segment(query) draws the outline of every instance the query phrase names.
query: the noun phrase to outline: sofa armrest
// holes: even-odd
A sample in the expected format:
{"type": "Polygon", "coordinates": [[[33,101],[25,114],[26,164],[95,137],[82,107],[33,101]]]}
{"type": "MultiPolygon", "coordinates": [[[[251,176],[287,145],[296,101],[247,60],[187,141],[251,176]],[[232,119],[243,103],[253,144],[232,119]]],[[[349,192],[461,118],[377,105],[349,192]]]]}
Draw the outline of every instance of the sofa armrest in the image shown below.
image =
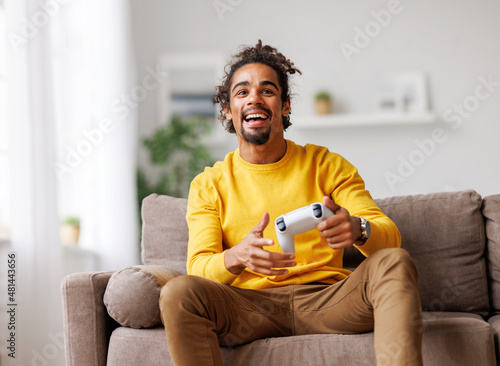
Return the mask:
{"type": "Polygon", "coordinates": [[[113,272],[97,272],[93,273],[78,273],[69,275],[64,278],[61,287],[63,302],[63,322],[65,343],[66,365],[71,366],[105,366],[110,335],[117,325],[108,314],[103,301],[103,297],[109,280],[113,272]]]}

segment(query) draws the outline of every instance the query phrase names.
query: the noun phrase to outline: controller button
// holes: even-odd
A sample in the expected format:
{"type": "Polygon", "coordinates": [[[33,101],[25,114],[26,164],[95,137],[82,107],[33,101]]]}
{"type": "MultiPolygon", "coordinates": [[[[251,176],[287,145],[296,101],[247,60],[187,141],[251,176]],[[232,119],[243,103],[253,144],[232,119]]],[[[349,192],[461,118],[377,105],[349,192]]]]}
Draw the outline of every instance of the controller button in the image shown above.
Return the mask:
{"type": "Polygon", "coordinates": [[[280,217],[276,220],[276,224],[279,230],[282,232],[286,230],[286,225],[283,218],[281,217],[280,217]]]}
{"type": "Polygon", "coordinates": [[[320,204],[313,204],[313,213],[316,218],[320,218],[322,215],[322,209],[320,204]]]}

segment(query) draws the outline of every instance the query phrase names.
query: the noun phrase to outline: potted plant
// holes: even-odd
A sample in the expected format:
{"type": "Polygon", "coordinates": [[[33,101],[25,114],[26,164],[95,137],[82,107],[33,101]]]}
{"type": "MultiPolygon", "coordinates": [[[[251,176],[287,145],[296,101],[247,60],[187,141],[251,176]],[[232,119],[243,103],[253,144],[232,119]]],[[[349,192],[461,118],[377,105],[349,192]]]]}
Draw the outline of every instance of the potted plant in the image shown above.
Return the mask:
{"type": "Polygon", "coordinates": [[[183,117],[174,115],[168,123],[157,128],[150,137],[143,139],[142,144],[147,150],[151,166],[147,175],[144,168],[137,168],[138,207],[141,207],[143,199],[152,193],[162,194],[177,197],[187,197],[191,180],[207,166],[213,165],[214,161],[209,150],[202,142],[202,137],[210,133],[211,127],[208,119],[197,117],[183,117]]]}
{"type": "Polygon", "coordinates": [[[321,91],[316,94],[315,99],[315,105],[316,113],[322,115],[326,114],[330,114],[332,111],[332,107],[331,94],[326,91],[321,91]]]}
{"type": "Polygon", "coordinates": [[[67,245],[77,245],[78,243],[80,231],[80,219],[76,217],[70,216],[63,219],[61,223],[60,230],[60,239],[62,244],[67,245]]]}

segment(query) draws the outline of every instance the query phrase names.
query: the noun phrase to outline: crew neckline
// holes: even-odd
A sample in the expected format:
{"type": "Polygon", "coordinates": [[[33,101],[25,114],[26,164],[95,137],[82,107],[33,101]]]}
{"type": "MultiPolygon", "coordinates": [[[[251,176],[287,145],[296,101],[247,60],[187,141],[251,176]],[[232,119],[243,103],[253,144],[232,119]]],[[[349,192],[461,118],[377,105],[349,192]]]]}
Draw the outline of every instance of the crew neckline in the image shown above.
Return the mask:
{"type": "Polygon", "coordinates": [[[266,164],[255,164],[245,161],[240,155],[239,148],[235,150],[234,156],[235,162],[243,166],[248,169],[253,170],[262,171],[266,171],[278,169],[286,165],[294,154],[296,150],[296,144],[292,141],[285,139],[287,146],[286,153],[281,159],[274,163],[266,164]]]}

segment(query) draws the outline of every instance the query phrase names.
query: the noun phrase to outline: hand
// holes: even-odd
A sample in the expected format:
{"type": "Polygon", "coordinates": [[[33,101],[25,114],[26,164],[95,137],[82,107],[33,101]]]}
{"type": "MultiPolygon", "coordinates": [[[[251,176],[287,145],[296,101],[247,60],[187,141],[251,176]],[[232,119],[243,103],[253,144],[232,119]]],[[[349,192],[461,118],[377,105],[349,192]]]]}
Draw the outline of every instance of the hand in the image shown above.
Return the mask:
{"type": "Polygon", "coordinates": [[[226,251],[225,256],[225,267],[232,273],[238,275],[242,273],[245,267],[255,272],[271,276],[277,276],[287,274],[288,270],[282,267],[292,267],[297,264],[292,260],[295,258],[294,254],[288,253],[277,253],[268,251],[262,248],[268,246],[272,246],[274,243],[272,239],[263,238],[263,232],[269,223],[270,218],[268,213],[264,213],[263,218],[240,243],[226,251]]]}
{"type": "Polygon", "coordinates": [[[329,246],[333,249],[342,249],[352,246],[357,239],[361,236],[361,222],[359,218],[350,216],[349,212],[344,208],[335,203],[330,197],[326,196],[323,199],[323,204],[334,212],[334,215],[324,220],[317,225],[317,228],[320,232],[321,237],[326,238],[329,246]]]}

